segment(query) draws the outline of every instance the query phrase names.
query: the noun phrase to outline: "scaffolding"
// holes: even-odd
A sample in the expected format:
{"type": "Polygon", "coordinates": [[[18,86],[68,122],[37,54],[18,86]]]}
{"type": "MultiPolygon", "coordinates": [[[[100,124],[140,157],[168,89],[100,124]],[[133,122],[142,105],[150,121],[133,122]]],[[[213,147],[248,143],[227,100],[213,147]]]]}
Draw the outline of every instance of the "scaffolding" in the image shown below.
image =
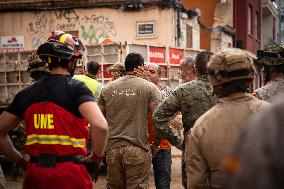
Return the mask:
{"type": "MultiPolygon", "coordinates": [[[[161,78],[162,82],[167,84],[174,88],[174,87],[178,85],[179,73],[179,61],[185,56],[189,56],[194,57],[199,51],[191,49],[186,49],[173,47],[155,46],[151,45],[120,43],[119,44],[115,43],[116,44],[86,46],[86,51],[81,64],[77,65],[77,70],[80,70],[89,60],[97,61],[100,65],[100,72],[97,79],[104,84],[107,84],[111,79],[111,75],[109,71],[110,66],[117,63],[123,63],[127,54],[133,52],[140,53],[143,57],[146,63],[156,63],[161,66],[162,73],[161,78]]],[[[32,51],[22,51],[22,52],[0,53],[0,108],[5,108],[19,91],[30,85],[32,81],[27,72],[28,62],[28,55],[32,53],[32,51]]]]}

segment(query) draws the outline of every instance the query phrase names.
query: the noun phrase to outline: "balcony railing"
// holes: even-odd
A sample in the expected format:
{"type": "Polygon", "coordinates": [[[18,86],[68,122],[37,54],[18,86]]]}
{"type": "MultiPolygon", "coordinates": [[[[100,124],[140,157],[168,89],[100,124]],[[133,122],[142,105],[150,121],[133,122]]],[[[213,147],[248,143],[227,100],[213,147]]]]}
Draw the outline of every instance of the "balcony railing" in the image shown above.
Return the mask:
{"type": "Polygon", "coordinates": [[[271,14],[275,16],[273,17],[278,17],[278,16],[280,13],[280,6],[270,0],[262,0],[261,3],[262,11],[264,15],[267,14],[271,14]]]}

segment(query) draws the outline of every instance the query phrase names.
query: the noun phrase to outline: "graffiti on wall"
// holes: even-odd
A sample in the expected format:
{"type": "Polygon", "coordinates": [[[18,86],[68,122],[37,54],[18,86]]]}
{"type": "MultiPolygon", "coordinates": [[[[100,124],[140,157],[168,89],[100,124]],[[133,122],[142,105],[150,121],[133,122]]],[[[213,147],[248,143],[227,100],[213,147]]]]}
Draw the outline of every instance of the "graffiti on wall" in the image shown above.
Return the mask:
{"type": "Polygon", "coordinates": [[[69,10],[61,10],[53,11],[51,15],[47,13],[35,13],[33,19],[28,24],[26,30],[31,38],[32,42],[32,48],[35,49],[39,47],[39,45],[43,43],[52,31],[56,30],[71,31],[79,31],[80,37],[84,40],[89,44],[98,43],[101,37],[107,38],[111,38],[117,35],[117,32],[115,28],[114,22],[110,20],[110,18],[102,15],[98,15],[94,14],[88,15],[89,14],[81,15],[79,14],[73,9],[69,10]]]}
{"type": "Polygon", "coordinates": [[[54,11],[55,18],[60,22],[60,23],[56,25],[56,29],[59,30],[68,31],[72,31],[76,30],[76,27],[80,25],[80,18],[74,9],[70,10],[64,10],[54,11]]]}
{"type": "Polygon", "coordinates": [[[40,44],[42,44],[45,40],[46,36],[52,31],[55,29],[53,24],[55,20],[51,19],[47,19],[49,18],[44,14],[35,13],[33,19],[33,21],[28,23],[27,31],[28,33],[31,37],[32,45],[33,49],[34,49],[38,48],[40,44]]]}
{"type": "Polygon", "coordinates": [[[85,16],[83,17],[82,20],[84,23],[89,23],[93,25],[98,25],[102,28],[103,28],[106,33],[105,34],[105,35],[110,36],[116,36],[116,31],[114,25],[115,24],[111,21],[110,21],[108,17],[93,15],[89,16],[91,17],[85,16]]]}
{"type": "Polygon", "coordinates": [[[106,33],[104,29],[100,27],[96,27],[95,25],[91,25],[89,28],[85,28],[82,24],[81,29],[81,35],[82,39],[86,40],[89,44],[98,43],[101,38],[108,38],[108,36],[104,33],[106,33]]]}

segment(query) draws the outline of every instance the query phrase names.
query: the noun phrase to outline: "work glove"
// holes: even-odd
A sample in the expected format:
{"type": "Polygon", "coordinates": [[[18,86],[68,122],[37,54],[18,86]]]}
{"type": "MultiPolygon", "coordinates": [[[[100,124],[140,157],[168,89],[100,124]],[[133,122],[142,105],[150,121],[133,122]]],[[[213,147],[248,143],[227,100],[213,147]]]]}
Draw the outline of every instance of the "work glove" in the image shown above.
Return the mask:
{"type": "Polygon", "coordinates": [[[100,169],[101,167],[101,163],[103,159],[103,157],[101,157],[97,156],[93,151],[89,156],[81,158],[75,161],[75,163],[80,164],[84,164],[87,169],[87,170],[93,181],[97,182],[99,174],[100,169]]]}

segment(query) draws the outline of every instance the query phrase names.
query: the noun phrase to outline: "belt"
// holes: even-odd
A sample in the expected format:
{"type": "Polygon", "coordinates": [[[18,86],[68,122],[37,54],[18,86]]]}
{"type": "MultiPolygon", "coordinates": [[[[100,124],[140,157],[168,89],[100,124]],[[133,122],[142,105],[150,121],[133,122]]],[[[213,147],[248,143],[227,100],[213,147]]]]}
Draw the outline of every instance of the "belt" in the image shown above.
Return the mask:
{"type": "Polygon", "coordinates": [[[77,160],[83,157],[82,155],[62,155],[62,156],[55,154],[41,154],[38,156],[31,156],[29,161],[32,163],[36,163],[41,166],[46,167],[55,167],[57,163],[69,162],[77,160]]]}

